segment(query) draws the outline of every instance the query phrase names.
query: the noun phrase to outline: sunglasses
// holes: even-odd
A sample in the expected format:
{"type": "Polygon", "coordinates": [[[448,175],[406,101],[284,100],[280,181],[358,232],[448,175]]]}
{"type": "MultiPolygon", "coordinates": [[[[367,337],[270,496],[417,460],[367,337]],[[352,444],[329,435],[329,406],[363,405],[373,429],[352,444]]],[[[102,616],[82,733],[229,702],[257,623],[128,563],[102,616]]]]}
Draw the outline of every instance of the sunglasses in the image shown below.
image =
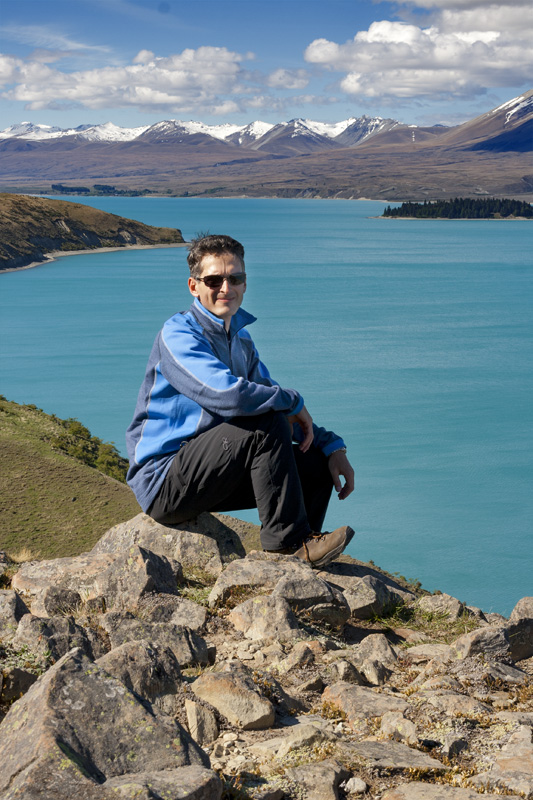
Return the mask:
{"type": "Polygon", "coordinates": [[[203,278],[199,278],[196,280],[202,281],[209,289],[219,289],[223,284],[226,279],[231,286],[235,286],[244,284],[246,279],[246,273],[242,272],[240,273],[236,273],[224,275],[210,275],[203,278]]]}

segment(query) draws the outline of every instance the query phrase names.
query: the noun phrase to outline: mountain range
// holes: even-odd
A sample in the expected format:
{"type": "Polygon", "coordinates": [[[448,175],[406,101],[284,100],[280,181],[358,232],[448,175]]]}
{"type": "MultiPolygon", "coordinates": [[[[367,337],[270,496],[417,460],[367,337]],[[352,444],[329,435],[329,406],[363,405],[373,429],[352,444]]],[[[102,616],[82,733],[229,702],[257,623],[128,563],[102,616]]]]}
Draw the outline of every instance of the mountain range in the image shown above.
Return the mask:
{"type": "Polygon", "coordinates": [[[455,127],[438,126],[424,127],[403,124],[393,119],[364,116],[329,124],[301,118],[275,124],[256,121],[240,126],[231,124],[209,125],[195,121],[165,120],[149,126],[122,128],[110,122],[100,125],[83,124],[75,128],[65,129],[25,122],[0,131],[0,189],[7,191],[50,191],[52,183],[59,181],[67,185],[108,183],[122,190],[141,190],[174,195],[317,197],[372,197],[389,200],[441,198],[459,194],[463,196],[503,195],[525,198],[533,193],[533,91],[529,91],[478,117],[455,127]]]}

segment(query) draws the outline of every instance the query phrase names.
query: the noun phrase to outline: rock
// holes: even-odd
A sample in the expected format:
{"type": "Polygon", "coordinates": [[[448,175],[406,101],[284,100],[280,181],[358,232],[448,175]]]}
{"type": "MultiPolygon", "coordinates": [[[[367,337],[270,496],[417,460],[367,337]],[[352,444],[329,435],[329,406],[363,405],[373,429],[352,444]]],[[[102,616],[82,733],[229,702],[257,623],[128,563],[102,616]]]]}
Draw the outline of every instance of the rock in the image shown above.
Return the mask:
{"type": "Polygon", "coordinates": [[[0,671],[0,703],[10,703],[18,699],[27,692],[30,687],[37,679],[37,675],[19,667],[8,667],[0,671]]]}
{"type": "Polygon", "coordinates": [[[381,722],[380,733],[385,737],[411,745],[415,745],[418,740],[416,731],[416,727],[413,722],[405,718],[402,713],[396,712],[388,712],[383,715],[381,722]]]}
{"type": "Polygon", "coordinates": [[[284,598],[296,612],[304,611],[313,620],[327,623],[333,627],[341,627],[350,618],[350,609],[342,592],[333,587],[329,586],[327,582],[318,577],[312,569],[306,564],[301,563],[294,566],[278,580],[273,590],[272,597],[279,596],[284,598]]]}
{"type": "Polygon", "coordinates": [[[425,695],[427,702],[444,713],[448,716],[460,716],[469,718],[492,713],[491,707],[467,695],[450,692],[444,694],[439,692],[431,693],[427,692],[425,695]]]}
{"type": "Polygon", "coordinates": [[[181,667],[197,665],[207,666],[209,662],[208,650],[205,640],[195,632],[188,628],[170,623],[157,623],[145,622],[128,613],[110,612],[101,616],[100,626],[108,633],[112,649],[125,643],[143,640],[162,647],[170,647],[181,667]]]}
{"type": "Polygon", "coordinates": [[[307,680],[300,684],[297,688],[297,693],[322,692],[324,688],[324,682],[321,676],[317,675],[307,680]]]}
{"type": "Polygon", "coordinates": [[[445,736],[441,749],[442,754],[449,759],[455,757],[468,748],[468,741],[464,738],[454,733],[450,733],[445,736]]]}
{"type": "Polygon", "coordinates": [[[359,794],[364,794],[367,790],[368,786],[365,781],[358,777],[354,776],[341,785],[341,787],[345,793],[350,795],[359,794]]]}
{"type": "Polygon", "coordinates": [[[456,598],[444,593],[439,594],[423,596],[417,602],[418,607],[423,611],[429,614],[434,614],[448,617],[453,620],[455,620],[467,613],[465,605],[456,598]]]}
{"type": "Polygon", "coordinates": [[[248,600],[234,608],[230,614],[229,619],[237,630],[242,632],[248,639],[256,639],[286,641],[293,639],[300,634],[298,622],[286,599],[279,596],[257,596],[248,600]]]}
{"type": "Polygon", "coordinates": [[[507,628],[510,643],[511,657],[514,661],[519,661],[533,656],[533,597],[523,597],[516,605],[511,614],[507,628]]]}
{"type": "Polygon", "coordinates": [[[511,735],[507,743],[500,752],[492,756],[492,765],[488,771],[471,779],[471,783],[477,787],[496,788],[506,789],[519,794],[527,798],[533,798],[533,757],[532,728],[524,725],[519,727],[517,731],[511,735]]]}
{"type": "Polygon", "coordinates": [[[29,613],[29,610],[20,596],[14,590],[0,590],[0,640],[8,643],[15,635],[19,622],[24,615],[29,613]]]}
{"type": "Polygon", "coordinates": [[[98,593],[105,598],[107,607],[123,608],[127,609],[136,607],[142,597],[148,594],[160,592],[174,595],[177,591],[177,581],[181,576],[180,568],[176,576],[176,567],[168,558],[156,554],[144,548],[133,545],[125,553],[119,554],[97,580],[98,593]]]}
{"type": "Polygon", "coordinates": [[[141,546],[157,554],[175,559],[188,569],[196,570],[200,569],[212,575],[218,576],[227,562],[245,556],[245,550],[237,534],[211,514],[205,513],[180,525],[164,526],[156,522],[147,515],[141,513],[132,519],[113,527],[97,542],[92,552],[97,553],[120,553],[135,545],[141,546]]]}
{"type": "Polygon", "coordinates": [[[74,615],[82,605],[82,599],[79,593],[68,588],[53,586],[48,586],[32,601],[32,614],[42,617],[49,617],[64,614],[74,615]]]}
{"type": "Polygon", "coordinates": [[[33,597],[40,598],[51,586],[80,593],[86,598],[103,597],[107,607],[127,608],[135,607],[143,595],[154,592],[176,593],[176,566],[165,557],[157,555],[148,550],[133,545],[130,549],[120,554],[90,553],[70,558],[61,558],[48,561],[34,562],[23,565],[13,578],[12,584],[15,589],[28,593],[33,597]]]}
{"type": "Polygon", "coordinates": [[[210,704],[228,719],[230,723],[243,730],[259,730],[270,727],[274,724],[275,715],[274,708],[271,702],[261,695],[249,674],[242,669],[233,669],[223,672],[207,672],[200,676],[192,685],[192,690],[196,696],[210,704]]]}
{"type": "Polygon", "coordinates": [[[199,745],[203,747],[210,744],[217,739],[219,732],[218,724],[214,713],[208,708],[193,700],[185,699],[185,708],[187,716],[189,731],[192,737],[199,745]]]}
{"type": "Polygon", "coordinates": [[[488,663],[483,677],[490,682],[498,682],[516,685],[523,685],[527,680],[527,675],[522,671],[500,662],[488,663]]]}
{"type": "MultiPolygon", "coordinates": [[[[435,694],[449,693],[450,691],[453,693],[460,693],[462,689],[461,683],[452,676],[441,674],[440,675],[436,675],[420,683],[420,689],[422,693],[431,692],[435,694]],[[436,690],[444,690],[443,692],[439,692],[436,690]]],[[[416,681],[413,681],[413,684],[419,685],[416,681]]]]}
{"type": "Polygon", "coordinates": [[[443,644],[421,644],[409,648],[402,652],[401,660],[411,664],[421,664],[436,659],[444,661],[452,657],[453,653],[449,645],[443,644]]]}
{"type": "Polygon", "coordinates": [[[273,589],[279,580],[286,572],[304,565],[296,558],[292,556],[286,556],[256,551],[252,551],[245,558],[231,562],[217,580],[209,596],[208,602],[211,607],[224,603],[235,589],[244,587],[273,589]]]}
{"type": "Polygon", "coordinates": [[[500,720],[513,724],[528,725],[533,728],[533,711],[528,712],[526,711],[501,711],[496,714],[496,717],[500,720]]]}
{"type": "Polygon", "coordinates": [[[315,663],[315,652],[311,645],[312,644],[305,641],[299,641],[293,648],[287,657],[276,666],[277,671],[280,673],[285,673],[295,668],[303,668],[311,666],[315,663]]]}
{"type": "Polygon", "coordinates": [[[164,800],[221,800],[223,789],[223,783],[213,771],[194,765],[172,770],[167,770],[155,772],[145,772],[111,778],[103,785],[103,790],[109,789],[109,795],[106,791],[105,798],[121,800],[150,800],[150,798],[164,798],[164,800]]]}
{"type": "MultiPolygon", "coordinates": [[[[438,784],[430,784],[426,782],[411,782],[388,790],[381,796],[381,800],[480,800],[480,795],[473,790],[438,784]]],[[[501,796],[497,796],[492,794],[483,794],[483,800],[501,800],[501,796]]]]}
{"type": "Polygon", "coordinates": [[[126,642],[98,659],[96,664],[118,680],[137,695],[151,702],[165,695],[176,694],[182,682],[180,667],[173,651],[167,646],[155,645],[145,640],[126,642]]]}
{"type": "Polygon", "coordinates": [[[47,618],[41,618],[27,613],[21,619],[15,635],[12,640],[12,645],[16,650],[25,646],[43,662],[58,660],[73,648],[78,646],[88,657],[93,658],[92,647],[84,629],[75,623],[73,618],[68,616],[58,616],[47,618]]]}
{"type": "Polygon", "coordinates": [[[494,627],[490,626],[477,629],[469,633],[463,635],[454,641],[451,646],[452,653],[457,658],[462,659],[476,655],[481,654],[491,658],[503,658],[509,655],[510,650],[508,634],[506,629],[502,627],[494,627]]]}
{"type": "Polygon", "coordinates": [[[350,608],[352,616],[356,619],[368,619],[375,615],[380,615],[388,608],[415,599],[415,595],[390,578],[367,566],[353,563],[334,562],[318,574],[332,585],[342,590],[350,608]]]}
{"type": "Polygon", "coordinates": [[[306,800],[339,800],[338,786],[350,777],[350,773],[337,761],[331,759],[314,764],[286,769],[286,774],[306,791],[306,800]]]}
{"type": "Polygon", "coordinates": [[[396,742],[382,742],[371,740],[363,740],[359,742],[343,743],[343,752],[355,754],[366,761],[371,767],[380,769],[409,770],[448,771],[449,768],[437,760],[418,750],[411,748],[404,744],[396,742]]]}
{"type": "Polygon", "coordinates": [[[204,628],[207,617],[207,609],[200,605],[184,597],[168,594],[160,593],[143,597],[138,605],[137,614],[140,618],[148,622],[164,622],[187,627],[195,631],[199,632],[204,628]]]}
{"type": "Polygon", "coordinates": [[[397,656],[386,638],[383,634],[371,634],[365,638],[361,644],[356,650],[353,658],[353,662],[359,671],[370,684],[375,685],[384,685],[392,673],[392,670],[388,668],[393,666],[397,660],[397,656]]]}
{"type": "MultiPolygon", "coordinates": [[[[180,725],[169,717],[155,716],[122,684],[84,656],[78,649],[66,655],[46,672],[9,711],[0,727],[0,795],[4,800],[19,797],[29,800],[45,797],[64,800],[107,797],[101,784],[112,778],[133,773],[155,773],[189,765],[209,767],[208,758],[180,725]]],[[[108,797],[117,796],[110,791],[108,797]]]]}
{"type": "Polygon", "coordinates": [[[361,685],[367,685],[367,680],[351,662],[343,659],[339,659],[333,662],[331,670],[336,682],[341,681],[361,685]]]}
{"type": "Polygon", "coordinates": [[[324,727],[317,724],[309,723],[300,723],[289,728],[289,732],[285,735],[262,741],[250,746],[249,749],[251,753],[259,757],[268,761],[273,758],[282,759],[286,757],[291,751],[306,747],[307,748],[314,747],[323,743],[332,741],[336,741],[336,737],[324,727]]]}
{"type": "Polygon", "coordinates": [[[357,720],[370,717],[379,717],[389,711],[405,712],[409,706],[405,700],[385,693],[378,693],[371,689],[343,682],[339,682],[327,688],[322,695],[322,702],[334,705],[346,714],[346,718],[349,724],[354,724],[357,720]]]}
{"type": "Polygon", "coordinates": [[[90,553],[86,553],[79,556],[24,563],[12,579],[13,588],[34,598],[51,586],[62,587],[83,594],[84,598],[96,597],[99,593],[96,587],[96,583],[100,574],[106,570],[115,559],[115,555],[101,554],[97,556],[90,553]]]}

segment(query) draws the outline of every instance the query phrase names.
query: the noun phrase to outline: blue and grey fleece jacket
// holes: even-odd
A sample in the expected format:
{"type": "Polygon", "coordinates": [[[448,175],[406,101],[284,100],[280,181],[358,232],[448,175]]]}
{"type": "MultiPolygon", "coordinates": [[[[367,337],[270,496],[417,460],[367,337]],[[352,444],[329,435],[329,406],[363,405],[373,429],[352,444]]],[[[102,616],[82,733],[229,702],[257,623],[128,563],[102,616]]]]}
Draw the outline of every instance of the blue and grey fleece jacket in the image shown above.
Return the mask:
{"type": "MultiPolygon", "coordinates": [[[[188,311],[177,313],[167,321],[156,338],[149,358],[143,383],[140,389],[133,419],[125,435],[130,463],[127,480],[143,510],[148,510],[157,496],[176,452],[193,437],[233,417],[261,414],[270,411],[281,411],[289,415],[297,414],[304,405],[303,398],[294,390],[281,388],[270,376],[266,366],[262,363],[252,340],[245,326],[255,321],[254,317],[241,308],[232,318],[230,332],[226,332],[223,320],[210,313],[196,298],[188,311]]],[[[323,428],[315,427],[315,444],[327,455],[345,444],[341,438],[323,428]]],[[[295,442],[302,434],[296,424],[294,430],[295,442]]]]}

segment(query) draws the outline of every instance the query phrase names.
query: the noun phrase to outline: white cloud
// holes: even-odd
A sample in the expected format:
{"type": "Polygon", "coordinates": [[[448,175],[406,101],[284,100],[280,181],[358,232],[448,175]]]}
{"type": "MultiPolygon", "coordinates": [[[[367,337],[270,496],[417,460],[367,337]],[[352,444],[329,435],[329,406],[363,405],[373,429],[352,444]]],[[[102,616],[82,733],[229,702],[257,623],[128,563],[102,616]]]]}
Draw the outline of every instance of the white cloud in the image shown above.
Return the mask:
{"type": "Polygon", "coordinates": [[[155,54],[149,50],[143,49],[134,57],[133,62],[135,64],[145,64],[155,59],[155,54]]]}
{"type": "Polygon", "coordinates": [[[281,89],[303,89],[308,85],[309,79],[307,72],[303,69],[293,70],[281,69],[277,69],[268,76],[267,81],[267,85],[272,88],[281,89]]]}
{"type": "Polygon", "coordinates": [[[231,113],[238,110],[238,101],[226,95],[238,95],[240,91],[240,64],[244,56],[221,47],[201,47],[195,50],[189,49],[165,58],[159,58],[149,51],[143,50],[135,57],[133,65],[107,67],[69,73],[50,68],[42,63],[9,59],[0,64],[0,76],[5,72],[4,85],[14,84],[3,96],[24,103],[28,109],[56,108],[61,104],[75,103],[92,109],[130,107],[137,107],[146,111],[160,110],[186,113],[197,109],[214,113],[231,113]]]}
{"type": "MultiPolygon", "coordinates": [[[[412,23],[383,20],[372,23],[367,31],[360,31],[350,40],[341,44],[325,39],[317,39],[306,48],[306,61],[346,74],[340,83],[341,89],[349,95],[359,95],[371,98],[399,98],[473,96],[486,93],[488,88],[526,86],[533,66],[533,52],[531,46],[531,12],[521,5],[521,0],[514,4],[485,6],[482,12],[476,8],[478,0],[445,0],[439,3],[439,12],[431,17],[430,25],[424,28],[412,23]]],[[[416,0],[416,5],[431,8],[437,4],[433,0],[416,0]]]]}

